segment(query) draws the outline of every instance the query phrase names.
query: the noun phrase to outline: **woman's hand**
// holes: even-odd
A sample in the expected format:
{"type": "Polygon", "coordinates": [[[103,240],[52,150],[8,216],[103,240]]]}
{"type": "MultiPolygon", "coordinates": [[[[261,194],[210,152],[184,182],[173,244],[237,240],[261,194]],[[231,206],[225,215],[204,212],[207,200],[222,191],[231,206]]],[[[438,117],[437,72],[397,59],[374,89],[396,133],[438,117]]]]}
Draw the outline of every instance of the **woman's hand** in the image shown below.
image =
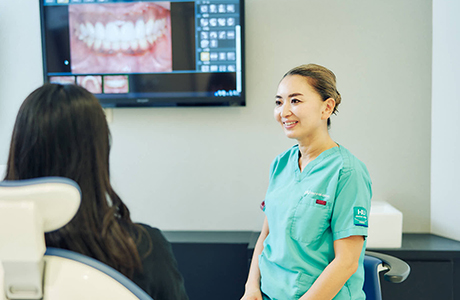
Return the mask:
{"type": "Polygon", "coordinates": [[[252,289],[254,290],[246,290],[244,295],[243,296],[240,300],[263,300],[261,292],[257,289],[252,289]]]}

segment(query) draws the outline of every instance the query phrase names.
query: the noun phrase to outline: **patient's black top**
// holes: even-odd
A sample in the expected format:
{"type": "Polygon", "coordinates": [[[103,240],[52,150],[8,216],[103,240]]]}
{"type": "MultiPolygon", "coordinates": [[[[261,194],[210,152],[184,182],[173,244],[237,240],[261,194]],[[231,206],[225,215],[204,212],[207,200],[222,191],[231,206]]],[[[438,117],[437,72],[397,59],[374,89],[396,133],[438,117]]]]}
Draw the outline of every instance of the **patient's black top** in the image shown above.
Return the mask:
{"type": "Polygon", "coordinates": [[[178,270],[177,263],[172,251],[171,245],[165,238],[159,229],[143,224],[138,224],[146,229],[150,237],[152,249],[146,258],[145,255],[149,248],[149,242],[144,236],[137,248],[142,261],[143,273],[136,272],[133,277],[132,281],[145,291],[155,300],[187,300],[188,297],[186,293],[182,276],[178,270]]]}

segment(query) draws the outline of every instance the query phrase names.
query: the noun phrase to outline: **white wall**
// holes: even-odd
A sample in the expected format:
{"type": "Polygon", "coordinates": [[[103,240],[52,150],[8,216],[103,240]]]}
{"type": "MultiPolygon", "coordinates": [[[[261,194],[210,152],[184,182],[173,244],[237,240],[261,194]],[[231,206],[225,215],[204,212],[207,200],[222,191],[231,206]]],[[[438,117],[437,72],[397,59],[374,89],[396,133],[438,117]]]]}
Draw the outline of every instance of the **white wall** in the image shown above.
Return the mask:
{"type": "MultiPolygon", "coordinates": [[[[367,164],[374,183],[374,200],[386,200],[404,213],[404,232],[428,232],[430,228],[430,139],[431,83],[431,0],[391,0],[387,1],[343,0],[246,0],[246,33],[247,107],[115,109],[110,127],[113,135],[112,170],[114,186],[130,208],[134,218],[166,230],[258,230],[262,223],[263,215],[258,208],[267,188],[269,164],[274,157],[295,142],[285,138],[273,119],[274,96],[279,79],[288,69],[302,63],[315,62],[331,68],[338,76],[338,88],[344,98],[338,116],[332,120],[332,134],[334,139],[346,147],[367,164]]],[[[9,139],[15,113],[25,95],[41,83],[41,68],[38,7],[35,0],[0,1],[0,30],[2,41],[0,45],[0,165],[6,162],[9,139]]]]}
{"type": "Polygon", "coordinates": [[[43,83],[42,70],[39,14],[38,1],[30,0],[8,1],[0,0],[0,165],[6,163],[9,141],[16,113],[21,103],[29,93],[43,83]]]}
{"type": "Polygon", "coordinates": [[[460,202],[458,198],[458,186],[460,179],[459,171],[460,167],[460,119],[458,115],[460,108],[460,21],[458,17],[460,13],[460,2],[453,0],[435,0],[433,4],[433,56],[432,97],[432,144],[431,167],[432,171],[431,184],[431,229],[433,233],[455,239],[460,241],[460,202]]]}

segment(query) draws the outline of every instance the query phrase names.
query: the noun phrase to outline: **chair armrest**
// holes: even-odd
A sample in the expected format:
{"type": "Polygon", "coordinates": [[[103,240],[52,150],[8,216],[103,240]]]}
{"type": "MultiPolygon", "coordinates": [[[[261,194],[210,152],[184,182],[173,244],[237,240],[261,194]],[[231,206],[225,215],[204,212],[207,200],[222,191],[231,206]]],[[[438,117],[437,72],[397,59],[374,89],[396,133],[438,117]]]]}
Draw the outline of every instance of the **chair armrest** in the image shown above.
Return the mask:
{"type": "Polygon", "coordinates": [[[394,283],[400,283],[406,280],[410,273],[410,267],[407,263],[400,259],[396,257],[376,252],[366,251],[365,254],[371,256],[375,257],[381,260],[385,266],[389,267],[389,271],[384,274],[384,278],[388,281],[394,283]]]}

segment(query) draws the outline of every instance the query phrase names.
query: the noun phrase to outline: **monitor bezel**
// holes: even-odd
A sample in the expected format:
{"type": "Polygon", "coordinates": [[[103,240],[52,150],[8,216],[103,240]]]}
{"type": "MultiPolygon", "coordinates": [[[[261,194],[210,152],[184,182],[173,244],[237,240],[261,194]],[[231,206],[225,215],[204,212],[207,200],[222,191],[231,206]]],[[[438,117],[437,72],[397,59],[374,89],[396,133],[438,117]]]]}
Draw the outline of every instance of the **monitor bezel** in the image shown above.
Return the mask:
{"type": "MultiPolygon", "coordinates": [[[[138,97],[128,94],[118,97],[111,97],[109,100],[105,99],[104,94],[93,94],[99,101],[102,107],[107,108],[124,108],[147,107],[166,107],[221,106],[235,107],[236,106],[246,106],[246,85],[245,81],[246,75],[246,70],[245,63],[246,59],[245,50],[245,4],[244,0],[239,0],[239,6],[241,48],[241,92],[239,96],[213,96],[209,97],[203,96],[165,97],[138,97]]],[[[45,26],[44,0],[39,0],[40,21],[41,41],[42,58],[43,68],[43,81],[48,84],[46,45],[45,26]]],[[[200,2],[195,0],[189,1],[176,1],[179,2],[200,2]]]]}

